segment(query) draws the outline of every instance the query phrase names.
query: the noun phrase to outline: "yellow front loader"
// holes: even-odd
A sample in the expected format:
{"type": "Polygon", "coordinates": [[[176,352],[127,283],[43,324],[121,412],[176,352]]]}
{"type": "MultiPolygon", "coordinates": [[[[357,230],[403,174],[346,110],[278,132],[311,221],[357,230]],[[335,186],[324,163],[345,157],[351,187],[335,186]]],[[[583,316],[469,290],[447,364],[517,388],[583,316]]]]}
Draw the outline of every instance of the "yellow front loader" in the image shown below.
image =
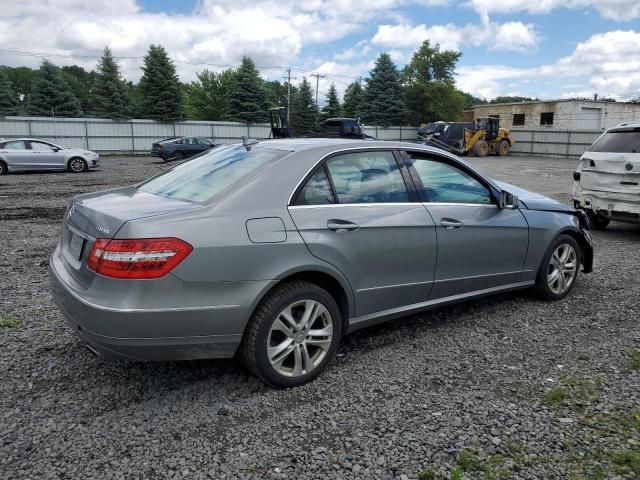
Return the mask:
{"type": "Polygon", "coordinates": [[[507,156],[511,147],[516,141],[511,137],[509,129],[499,127],[499,118],[487,117],[489,118],[481,118],[476,120],[476,130],[474,131],[467,129],[464,130],[464,144],[461,152],[465,155],[472,153],[476,156],[480,157],[484,157],[490,154],[496,154],[500,156],[507,156]]]}

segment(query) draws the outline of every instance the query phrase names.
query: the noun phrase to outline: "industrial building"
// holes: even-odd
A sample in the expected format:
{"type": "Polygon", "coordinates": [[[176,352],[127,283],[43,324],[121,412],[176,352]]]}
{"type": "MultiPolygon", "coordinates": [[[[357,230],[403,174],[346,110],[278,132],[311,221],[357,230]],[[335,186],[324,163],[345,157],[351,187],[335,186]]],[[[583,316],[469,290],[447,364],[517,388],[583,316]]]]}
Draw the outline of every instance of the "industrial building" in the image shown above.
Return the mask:
{"type": "Polygon", "coordinates": [[[562,100],[539,101],[477,105],[473,107],[474,118],[491,117],[499,117],[501,126],[510,129],[533,129],[570,130],[602,130],[623,123],[640,122],[640,103],[587,100],[562,100]]]}

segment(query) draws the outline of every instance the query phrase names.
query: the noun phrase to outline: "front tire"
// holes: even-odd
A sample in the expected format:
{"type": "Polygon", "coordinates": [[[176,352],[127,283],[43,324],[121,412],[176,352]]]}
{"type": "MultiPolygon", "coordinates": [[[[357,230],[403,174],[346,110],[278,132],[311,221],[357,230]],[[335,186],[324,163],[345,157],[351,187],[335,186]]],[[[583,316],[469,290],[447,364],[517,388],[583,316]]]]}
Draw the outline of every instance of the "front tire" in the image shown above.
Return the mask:
{"type": "Polygon", "coordinates": [[[555,301],[565,298],[574,287],[578,280],[579,273],[582,260],[582,253],[578,242],[572,237],[566,234],[562,234],[551,243],[543,259],[536,281],[535,289],[538,296],[544,300],[555,301]]]}
{"type": "Polygon", "coordinates": [[[488,143],[484,140],[478,140],[474,146],[473,150],[475,155],[478,157],[485,157],[487,156],[489,151],[489,147],[488,143]]]}
{"type": "Polygon", "coordinates": [[[88,170],[88,166],[85,160],[81,158],[77,157],[73,157],[75,158],[70,159],[68,163],[68,169],[73,173],[80,173],[85,171],[88,170]]]}
{"type": "Polygon", "coordinates": [[[246,330],[241,347],[241,354],[246,365],[259,379],[270,386],[281,388],[301,385],[316,378],[333,358],[340,342],[342,330],[342,318],[336,301],[326,290],[312,283],[304,281],[296,281],[279,286],[268,295],[257,308],[246,330]]]}
{"type": "Polygon", "coordinates": [[[0,176],[5,175],[8,173],[8,168],[6,164],[2,161],[0,161],[0,176]]]}

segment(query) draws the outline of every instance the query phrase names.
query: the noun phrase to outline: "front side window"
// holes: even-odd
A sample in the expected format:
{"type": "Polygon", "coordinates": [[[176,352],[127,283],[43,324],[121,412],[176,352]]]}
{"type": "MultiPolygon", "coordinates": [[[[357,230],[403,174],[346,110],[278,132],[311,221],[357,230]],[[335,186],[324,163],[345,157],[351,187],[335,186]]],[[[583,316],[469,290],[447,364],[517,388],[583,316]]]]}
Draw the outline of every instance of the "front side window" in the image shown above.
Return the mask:
{"type": "Polygon", "coordinates": [[[428,158],[416,156],[410,154],[414,168],[422,183],[425,196],[429,202],[487,204],[493,204],[490,190],[468,173],[455,166],[428,158]]]}
{"type": "Polygon", "coordinates": [[[609,131],[603,134],[588,150],[594,152],[625,153],[640,153],[640,129],[635,129],[633,130],[629,130],[609,131]]]}
{"type": "Polygon", "coordinates": [[[326,164],[329,174],[334,185],[338,203],[344,204],[363,203],[393,203],[409,201],[408,193],[402,176],[392,152],[376,151],[363,151],[338,155],[328,160],[326,164]]]}
{"type": "Polygon", "coordinates": [[[335,203],[335,199],[327,176],[324,168],[320,168],[307,182],[296,198],[295,205],[323,205],[335,203]]]}
{"type": "Polygon", "coordinates": [[[5,149],[14,150],[25,150],[26,146],[24,142],[22,141],[12,141],[4,144],[3,148],[5,149]]]}
{"type": "Polygon", "coordinates": [[[288,152],[281,150],[262,148],[255,146],[249,150],[242,145],[234,144],[209,150],[154,177],[141,185],[140,190],[165,197],[202,203],[211,200],[213,196],[230,186],[263,169],[271,163],[285,156],[288,152]]]}
{"type": "Polygon", "coordinates": [[[31,146],[31,149],[37,151],[52,151],[53,149],[54,148],[50,145],[45,143],[39,142],[32,142],[34,141],[30,142],[31,146]]]}

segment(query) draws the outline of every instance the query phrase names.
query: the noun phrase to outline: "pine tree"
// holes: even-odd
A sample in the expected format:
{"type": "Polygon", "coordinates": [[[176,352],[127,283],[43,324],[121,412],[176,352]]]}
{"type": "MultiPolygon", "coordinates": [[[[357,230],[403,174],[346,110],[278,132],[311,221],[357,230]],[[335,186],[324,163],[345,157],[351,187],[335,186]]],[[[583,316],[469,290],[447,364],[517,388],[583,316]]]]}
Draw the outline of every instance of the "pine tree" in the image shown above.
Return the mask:
{"type": "Polygon", "coordinates": [[[78,99],[82,113],[87,114],[93,111],[91,91],[94,81],[96,75],[94,71],[87,71],[82,67],[74,65],[60,67],[60,72],[62,77],[69,86],[75,97],[78,99]]]}
{"type": "Polygon", "coordinates": [[[343,113],[345,117],[354,118],[359,118],[362,114],[363,90],[359,82],[354,82],[348,86],[345,92],[343,100],[343,113]]]}
{"type": "Polygon", "coordinates": [[[332,83],[329,89],[327,96],[327,101],[326,105],[322,109],[322,119],[325,120],[332,118],[340,117],[342,114],[342,107],[340,103],[335,85],[332,83]]]}
{"type": "Polygon", "coordinates": [[[4,70],[0,69],[0,116],[18,115],[18,97],[11,82],[5,73],[4,70]]]}
{"type": "Polygon", "coordinates": [[[384,126],[397,125],[403,123],[404,113],[404,97],[402,88],[400,82],[400,77],[396,67],[388,54],[382,53],[378,58],[367,82],[367,86],[364,93],[364,99],[362,109],[362,118],[364,122],[371,124],[384,126]]]}
{"type": "Polygon", "coordinates": [[[39,70],[39,74],[33,83],[32,94],[29,107],[30,113],[37,115],[50,116],[53,114],[56,116],[67,117],[79,116],[80,112],[80,105],[78,100],[67,83],[63,78],[58,68],[47,60],[44,60],[39,70]]]}
{"type": "Polygon", "coordinates": [[[268,102],[267,93],[264,87],[264,83],[253,61],[247,57],[243,57],[241,65],[235,73],[235,81],[231,91],[231,96],[229,102],[229,108],[230,116],[233,121],[252,122],[256,123],[260,122],[264,122],[268,120],[268,110],[269,106],[268,102]]]}
{"type": "Polygon", "coordinates": [[[147,118],[167,121],[179,119],[182,111],[182,97],[181,86],[176,71],[175,66],[162,46],[151,45],[144,59],[143,74],[140,80],[139,85],[141,100],[140,113],[147,118]]]}
{"type": "Polygon", "coordinates": [[[97,72],[92,91],[93,114],[102,117],[118,119],[119,118],[126,118],[130,112],[130,108],[131,102],[128,96],[125,82],[121,79],[118,65],[115,60],[109,47],[105,47],[102,56],[97,65],[97,72]]]}
{"type": "Polygon", "coordinates": [[[318,112],[315,103],[312,89],[305,76],[302,82],[292,101],[291,118],[291,127],[294,135],[301,136],[311,134],[317,132],[317,122],[318,112]]]}

